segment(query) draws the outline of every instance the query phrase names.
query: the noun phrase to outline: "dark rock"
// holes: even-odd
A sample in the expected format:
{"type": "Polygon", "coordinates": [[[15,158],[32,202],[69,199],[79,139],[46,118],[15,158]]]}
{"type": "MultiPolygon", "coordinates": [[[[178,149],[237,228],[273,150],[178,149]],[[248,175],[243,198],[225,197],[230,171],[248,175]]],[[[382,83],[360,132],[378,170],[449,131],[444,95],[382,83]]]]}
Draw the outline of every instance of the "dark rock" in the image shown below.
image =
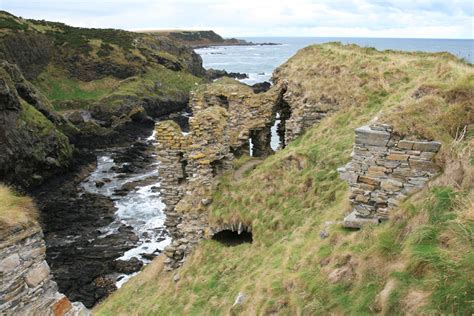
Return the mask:
{"type": "Polygon", "coordinates": [[[138,258],[134,257],[127,261],[121,260],[115,260],[114,264],[116,272],[122,273],[129,274],[140,271],[140,270],[143,266],[143,262],[141,262],[138,258]]]}
{"type": "Polygon", "coordinates": [[[3,182],[15,184],[25,189],[37,186],[47,179],[68,169],[72,159],[73,149],[67,136],[74,137],[74,128],[68,121],[51,111],[49,102],[35,89],[33,85],[24,79],[19,69],[16,66],[3,61],[0,65],[0,178],[3,182]],[[24,103],[20,106],[20,97],[24,103]],[[63,130],[69,132],[64,134],[63,130]]]}
{"type": "Polygon", "coordinates": [[[214,80],[219,78],[226,77],[237,79],[244,79],[248,78],[248,75],[244,73],[232,72],[228,72],[225,70],[220,70],[212,69],[213,68],[206,70],[206,77],[210,80],[214,80]]]}
{"type": "Polygon", "coordinates": [[[266,82],[257,83],[251,86],[255,94],[256,93],[262,93],[268,91],[271,87],[271,83],[264,81],[266,82]]]}
{"type": "Polygon", "coordinates": [[[98,180],[96,181],[95,182],[95,186],[98,188],[100,188],[104,186],[105,184],[105,182],[103,181],[98,180]]]}
{"type": "Polygon", "coordinates": [[[141,254],[141,255],[144,259],[152,261],[150,260],[152,260],[158,256],[158,254],[152,253],[153,254],[143,253],[145,254],[141,254]]]}

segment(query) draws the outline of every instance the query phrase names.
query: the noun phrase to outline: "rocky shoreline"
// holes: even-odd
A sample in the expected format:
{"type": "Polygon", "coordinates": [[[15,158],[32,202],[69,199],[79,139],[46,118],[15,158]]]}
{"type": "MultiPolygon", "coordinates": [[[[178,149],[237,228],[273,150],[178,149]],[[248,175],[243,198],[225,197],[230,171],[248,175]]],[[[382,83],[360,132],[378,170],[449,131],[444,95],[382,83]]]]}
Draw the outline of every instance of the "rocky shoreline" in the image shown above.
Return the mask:
{"type": "MultiPolygon", "coordinates": [[[[138,228],[117,219],[117,203],[128,198],[144,188],[156,193],[160,180],[156,175],[157,169],[155,156],[154,135],[145,138],[153,132],[147,125],[139,129],[139,133],[132,133],[121,139],[116,146],[105,149],[80,149],[74,158],[73,168],[68,173],[51,179],[31,192],[40,211],[46,246],[46,259],[50,266],[53,277],[58,285],[60,292],[66,294],[71,301],[79,301],[89,308],[115,290],[124,282],[123,278],[139,271],[147,263],[159,254],[161,250],[150,251],[147,247],[164,242],[168,237],[163,218],[162,228],[154,232],[154,237],[146,232],[137,233],[138,228]],[[130,139],[135,136],[135,141],[125,143],[122,139],[130,139]],[[126,258],[122,258],[129,250],[135,250],[126,258]],[[112,162],[105,162],[99,159],[107,159],[112,162]]],[[[190,113],[182,111],[160,118],[174,120],[184,131],[188,130],[188,120],[190,113]]]]}
{"type": "Polygon", "coordinates": [[[98,194],[84,193],[79,190],[80,184],[97,165],[93,163],[83,167],[78,173],[74,173],[57,180],[54,184],[43,186],[44,190],[35,193],[35,199],[42,215],[42,221],[47,249],[47,260],[50,265],[55,280],[58,284],[60,291],[66,294],[72,301],[81,301],[88,307],[92,307],[96,302],[115,289],[114,282],[104,279],[105,275],[113,272],[113,261],[135,245],[137,238],[131,228],[126,226],[120,228],[117,234],[113,234],[101,239],[97,238],[101,235],[100,228],[105,227],[113,221],[116,210],[111,199],[98,194]]]}

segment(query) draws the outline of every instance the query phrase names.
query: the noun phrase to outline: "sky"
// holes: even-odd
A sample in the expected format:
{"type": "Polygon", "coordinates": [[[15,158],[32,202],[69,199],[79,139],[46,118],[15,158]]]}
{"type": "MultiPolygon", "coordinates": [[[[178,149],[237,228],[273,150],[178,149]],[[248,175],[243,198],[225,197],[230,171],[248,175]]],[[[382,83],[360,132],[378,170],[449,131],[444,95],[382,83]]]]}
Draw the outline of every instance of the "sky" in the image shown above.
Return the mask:
{"type": "Polygon", "coordinates": [[[226,37],[277,36],[353,37],[441,38],[474,38],[474,0],[443,0],[439,1],[415,0],[293,0],[121,0],[0,0],[0,9],[22,17],[63,22],[70,25],[85,27],[118,28],[130,30],[169,29],[213,30],[226,37]]]}

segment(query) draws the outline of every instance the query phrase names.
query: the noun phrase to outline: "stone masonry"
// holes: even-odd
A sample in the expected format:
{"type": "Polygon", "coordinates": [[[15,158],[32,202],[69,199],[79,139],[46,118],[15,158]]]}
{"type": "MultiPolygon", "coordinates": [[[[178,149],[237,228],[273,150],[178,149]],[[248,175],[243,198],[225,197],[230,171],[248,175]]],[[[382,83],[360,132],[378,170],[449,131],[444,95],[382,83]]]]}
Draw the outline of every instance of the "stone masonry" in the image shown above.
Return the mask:
{"type": "Polygon", "coordinates": [[[20,226],[4,229],[0,233],[0,277],[1,281],[0,288],[0,315],[90,315],[89,311],[80,303],[72,303],[62,294],[58,292],[57,284],[52,279],[49,267],[45,259],[45,253],[46,249],[41,228],[34,222],[26,227],[20,226]]]}
{"type": "Polygon", "coordinates": [[[248,149],[249,139],[252,139],[254,147],[254,156],[266,156],[272,153],[270,145],[270,129],[276,118],[276,113],[281,111],[280,106],[283,94],[286,90],[286,86],[283,84],[273,87],[265,93],[255,94],[250,87],[233,80],[225,79],[202,87],[201,89],[192,93],[189,104],[194,113],[198,113],[207,108],[215,106],[219,106],[225,109],[228,114],[227,125],[229,136],[229,144],[231,151],[237,155],[248,153],[248,149]]]}
{"type": "Polygon", "coordinates": [[[215,185],[214,177],[226,171],[231,169],[233,156],[230,152],[227,122],[228,114],[226,110],[219,106],[213,106],[196,113],[190,120],[190,131],[188,135],[184,136],[173,122],[163,122],[157,125],[157,139],[159,148],[160,172],[166,180],[162,182],[161,191],[164,197],[164,201],[167,206],[166,211],[167,216],[166,225],[173,238],[173,242],[165,250],[167,269],[171,270],[180,266],[184,261],[186,255],[190,253],[195,244],[204,237],[204,233],[207,226],[207,215],[205,211],[210,202],[215,185]]]}
{"type": "Polygon", "coordinates": [[[212,197],[216,184],[215,177],[231,169],[234,156],[248,153],[250,137],[254,142],[254,153],[265,156],[271,153],[270,142],[270,129],[275,119],[277,108],[283,89],[276,86],[265,93],[255,94],[251,88],[238,82],[225,79],[223,84],[219,81],[205,86],[191,95],[190,106],[194,114],[190,119],[189,134],[184,135],[175,123],[167,121],[157,124],[156,131],[158,147],[159,170],[162,178],[161,190],[166,209],[167,219],[165,224],[173,239],[172,243],[164,250],[166,257],[166,270],[172,270],[182,265],[186,257],[200,240],[208,236],[207,208],[212,201],[212,197]]]}
{"type": "Polygon", "coordinates": [[[434,176],[440,172],[439,166],[432,161],[434,157],[441,147],[441,143],[436,141],[414,141],[400,138],[393,130],[391,126],[383,124],[373,124],[355,129],[355,143],[352,155],[352,161],[338,170],[342,178],[348,181],[351,193],[350,198],[353,212],[344,219],[343,225],[347,227],[359,228],[365,223],[376,223],[389,218],[390,210],[397,206],[409,195],[420,189],[434,176]]]}

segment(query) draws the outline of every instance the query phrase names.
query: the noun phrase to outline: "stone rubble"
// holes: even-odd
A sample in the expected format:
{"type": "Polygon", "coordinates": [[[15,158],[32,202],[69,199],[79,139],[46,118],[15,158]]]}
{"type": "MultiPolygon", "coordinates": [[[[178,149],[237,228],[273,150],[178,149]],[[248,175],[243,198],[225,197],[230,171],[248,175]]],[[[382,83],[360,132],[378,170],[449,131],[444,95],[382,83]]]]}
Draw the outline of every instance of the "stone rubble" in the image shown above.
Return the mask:
{"type": "Polygon", "coordinates": [[[373,124],[369,126],[363,126],[355,130],[355,143],[352,155],[352,161],[338,170],[342,178],[348,181],[351,193],[350,198],[353,212],[345,218],[343,223],[345,227],[359,228],[366,223],[378,223],[389,218],[390,210],[398,206],[407,197],[423,187],[431,178],[440,172],[440,167],[432,160],[441,147],[441,143],[436,141],[414,141],[400,138],[393,130],[391,126],[384,124],[373,124]]]}
{"type": "Polygon", "coordinates": [[[52,279],[49,267],[45,259],[46,248],[42,231],[39,225],[33,222],[29,225],[3,229],[0,233],[0,278],[2,282],[0,286],[0,315],[53,315],[82,316],[91,315],[82,303],[71,303],[64,294],[59,293],[57,285],[52,279]]]}

